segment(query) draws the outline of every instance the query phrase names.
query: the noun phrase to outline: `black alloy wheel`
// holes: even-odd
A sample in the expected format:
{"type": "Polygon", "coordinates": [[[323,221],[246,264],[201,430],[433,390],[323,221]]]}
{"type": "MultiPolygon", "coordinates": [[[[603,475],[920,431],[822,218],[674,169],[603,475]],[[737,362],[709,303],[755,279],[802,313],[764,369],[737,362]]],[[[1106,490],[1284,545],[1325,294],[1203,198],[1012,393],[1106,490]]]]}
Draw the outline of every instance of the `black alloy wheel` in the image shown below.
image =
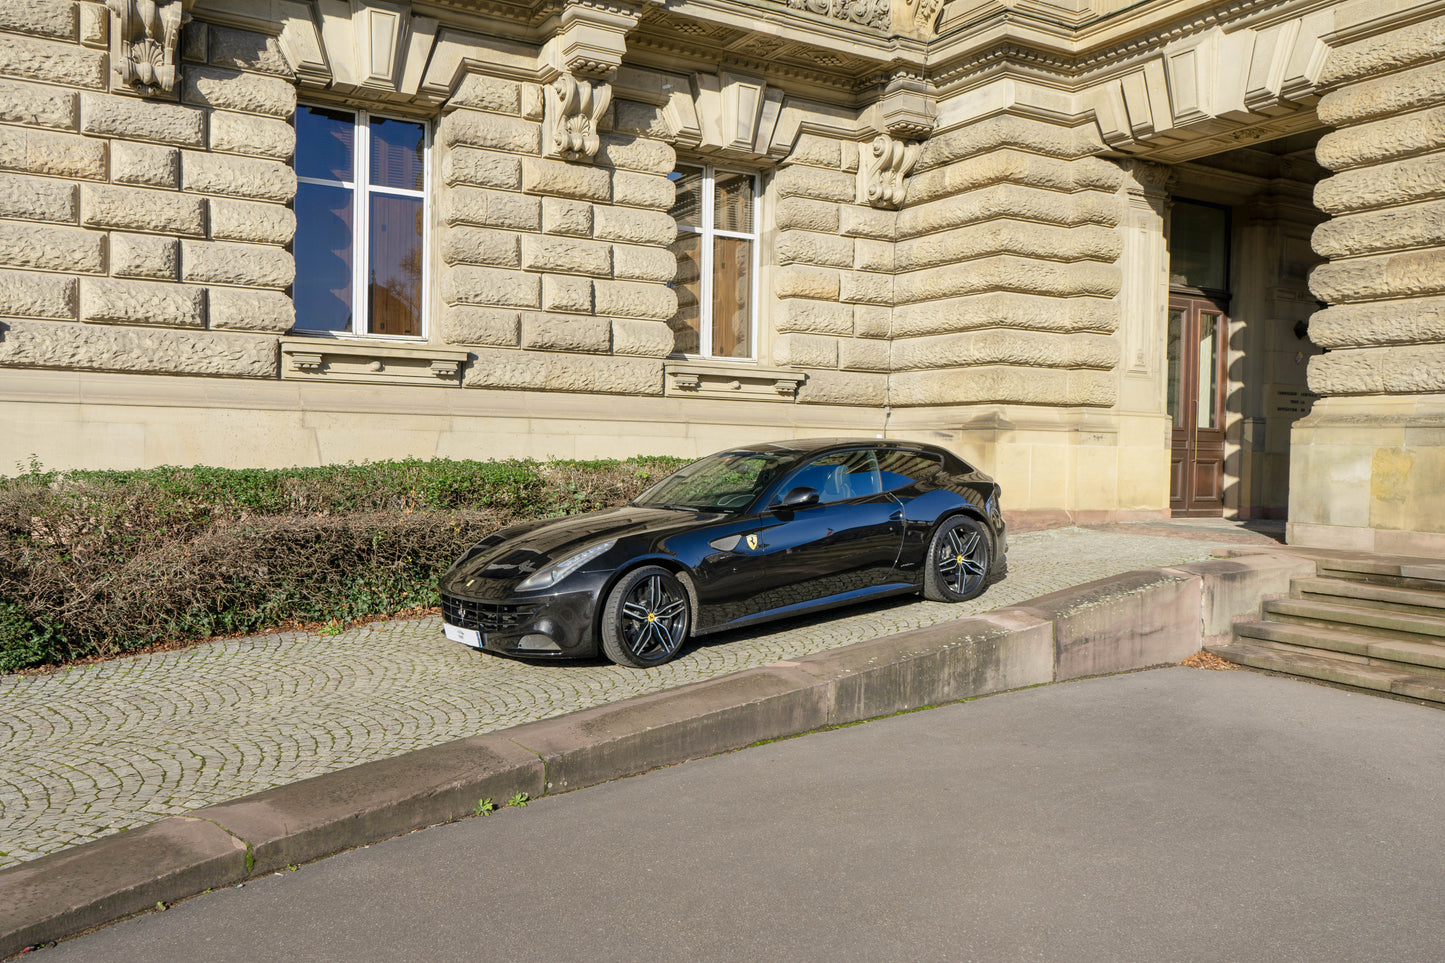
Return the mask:
{"type": "Polygon", "coordinates": [[[970,517],[954,516],[940,525],[930,542],[924,582],[924,597],[932,601],[959,602],[974,598],[983,592],[990,568],[992,549],[990,536],[980,522],[970,517]]]}
{"type": "Polygon", "coordinates": [[[691,614],[686,589],[672,572],[657,566],[648,566],[629,572],[614,587],[608,595],[602,618],[602,638],[604,653],[614,663],[635,668],[647,668],[663,664],[675,656],[686,639],[690,628],[691,614]]]}

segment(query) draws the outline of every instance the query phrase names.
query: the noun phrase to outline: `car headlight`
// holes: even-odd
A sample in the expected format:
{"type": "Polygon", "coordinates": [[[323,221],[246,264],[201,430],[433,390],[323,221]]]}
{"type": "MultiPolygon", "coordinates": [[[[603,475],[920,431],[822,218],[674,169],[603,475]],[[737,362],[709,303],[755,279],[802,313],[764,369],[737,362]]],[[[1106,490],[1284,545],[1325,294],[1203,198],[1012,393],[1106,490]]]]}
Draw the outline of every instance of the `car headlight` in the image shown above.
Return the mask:
{"type": "Polygon", "coordinates": [[[615,540],[610,540],[592,546],[580,552],[530,575],[517,586],[520,591],[550,587],[573,573],[586,564],[612,548],[615,544],[615,540]]]}

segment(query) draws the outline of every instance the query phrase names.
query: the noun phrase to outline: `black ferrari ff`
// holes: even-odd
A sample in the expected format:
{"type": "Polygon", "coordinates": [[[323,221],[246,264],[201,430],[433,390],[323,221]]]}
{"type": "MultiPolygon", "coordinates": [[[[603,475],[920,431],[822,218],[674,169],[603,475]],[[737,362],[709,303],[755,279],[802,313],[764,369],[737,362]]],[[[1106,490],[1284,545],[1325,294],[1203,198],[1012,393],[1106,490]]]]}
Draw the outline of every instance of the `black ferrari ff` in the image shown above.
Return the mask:
{"type": "Polygon", "coordinates": [[[531,520],[502,529],[467,549],[440,581],[446,637],[478,649],[533,659],[592,657],[601,652],[618,664],[645,669],[672,660],[687,638],[866,599],[917,592],[934,601],[962,601],[975,597],[1002,566],[1007,546],[997,483],[940,447],[906,441],[823,439],[750,445],[715,453],[670,475],[624,506],[576,516],[531,520]]]}

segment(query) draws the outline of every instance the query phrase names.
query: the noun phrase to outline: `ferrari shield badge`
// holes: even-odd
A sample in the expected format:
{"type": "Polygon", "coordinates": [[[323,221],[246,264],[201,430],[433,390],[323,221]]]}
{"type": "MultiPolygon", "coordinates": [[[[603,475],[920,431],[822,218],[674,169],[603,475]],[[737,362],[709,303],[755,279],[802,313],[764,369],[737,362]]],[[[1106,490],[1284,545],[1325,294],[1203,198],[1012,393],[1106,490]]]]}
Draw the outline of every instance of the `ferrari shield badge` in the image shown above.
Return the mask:
{"type": "Polygon", "coordinates": [[[749,550],[757,550],[759,543],[759,536],[755,533],[751,533],[746,536],[745,542],[749,550]]]}

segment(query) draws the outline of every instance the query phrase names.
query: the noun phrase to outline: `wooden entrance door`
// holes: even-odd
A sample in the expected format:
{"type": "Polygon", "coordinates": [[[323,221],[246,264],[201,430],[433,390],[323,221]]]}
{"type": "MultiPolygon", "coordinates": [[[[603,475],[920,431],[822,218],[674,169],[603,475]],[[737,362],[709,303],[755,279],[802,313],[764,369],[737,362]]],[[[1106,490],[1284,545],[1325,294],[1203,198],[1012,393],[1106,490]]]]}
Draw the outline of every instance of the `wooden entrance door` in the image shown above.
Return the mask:
{"type": "Polygon", "coordinates": [[[1168,410],[1173,422],[1171,462],[1171,507],[1173,516],[1194,517],[1220,516],[1223,512],[1224,454],[1224,396],[1226,380],[1227,317],[1222,307],[1212,299],[1177,295],[1170,298],[1168,321],[1168,410]]]}

